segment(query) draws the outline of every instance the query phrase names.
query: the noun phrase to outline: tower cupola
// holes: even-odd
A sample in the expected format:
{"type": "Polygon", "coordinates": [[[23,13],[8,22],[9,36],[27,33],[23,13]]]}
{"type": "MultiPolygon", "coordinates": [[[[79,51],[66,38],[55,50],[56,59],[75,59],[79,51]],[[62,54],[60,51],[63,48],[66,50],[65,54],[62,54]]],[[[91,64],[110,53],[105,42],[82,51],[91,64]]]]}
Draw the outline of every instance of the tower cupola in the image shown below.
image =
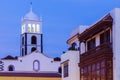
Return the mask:
{"type": "Polygon", "coordinates": [[[23,19],[32,20],[39,20],[39,18],[32,10],[32,2],[30,6],[30,11],[25,15],[23,19]]]}

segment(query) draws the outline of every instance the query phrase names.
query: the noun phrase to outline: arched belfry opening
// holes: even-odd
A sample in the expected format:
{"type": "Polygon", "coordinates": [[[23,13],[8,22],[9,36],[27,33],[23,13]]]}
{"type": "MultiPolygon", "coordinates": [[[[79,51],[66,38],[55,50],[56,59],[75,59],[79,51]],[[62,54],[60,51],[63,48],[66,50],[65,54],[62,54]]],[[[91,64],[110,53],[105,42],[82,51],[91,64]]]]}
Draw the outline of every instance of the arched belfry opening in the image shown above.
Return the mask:
{"type": "Polygon", "coordinates": [[[31,39],[31,44],[37,44],[37,40],[36,36],[32,36],[31,39]]]}
{"type": "Polygon", "coordinates": [[[35,51],[36,49],[37,48],[33,47],[31,48],[31,52],[35,51]]]}

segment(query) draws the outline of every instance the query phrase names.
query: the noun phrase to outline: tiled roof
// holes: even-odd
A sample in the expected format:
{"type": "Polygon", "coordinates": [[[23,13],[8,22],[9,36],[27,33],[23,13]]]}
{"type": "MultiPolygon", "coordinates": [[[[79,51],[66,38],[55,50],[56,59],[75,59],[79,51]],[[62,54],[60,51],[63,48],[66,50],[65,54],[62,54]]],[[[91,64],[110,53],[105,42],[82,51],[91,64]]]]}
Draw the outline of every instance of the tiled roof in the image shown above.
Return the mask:
{"type": "Polygon", "coordinates": [[[0,76],[11,76],[24,77],[56,77],[60,78],[61,76],[61,74],[59,73],[31,73],[17,72],[0,72],[0,76]]]}
{"type": "Polygon", "coordinates": [[[7,56],[1,59],[10,60],[16,60],[17,58],[18,57],[14,57],[10,55],[7,56]]]}

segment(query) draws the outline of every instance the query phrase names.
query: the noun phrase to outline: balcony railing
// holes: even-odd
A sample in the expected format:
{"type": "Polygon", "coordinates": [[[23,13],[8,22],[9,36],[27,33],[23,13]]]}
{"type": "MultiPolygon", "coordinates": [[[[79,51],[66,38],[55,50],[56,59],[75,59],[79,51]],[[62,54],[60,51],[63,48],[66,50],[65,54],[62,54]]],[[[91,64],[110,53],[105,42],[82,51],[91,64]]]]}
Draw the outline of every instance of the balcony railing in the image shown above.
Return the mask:
{"type": "Polygon", "coordinates": [[[108,54],[111,53],[112,53],[112,44],[110,43],[105,43],[101,44],[101,45],[89,50],[86,52],[82,54],[80,54],[80,59],[83,60],[91,56],[95,56],[108,53],[108,54]]]}

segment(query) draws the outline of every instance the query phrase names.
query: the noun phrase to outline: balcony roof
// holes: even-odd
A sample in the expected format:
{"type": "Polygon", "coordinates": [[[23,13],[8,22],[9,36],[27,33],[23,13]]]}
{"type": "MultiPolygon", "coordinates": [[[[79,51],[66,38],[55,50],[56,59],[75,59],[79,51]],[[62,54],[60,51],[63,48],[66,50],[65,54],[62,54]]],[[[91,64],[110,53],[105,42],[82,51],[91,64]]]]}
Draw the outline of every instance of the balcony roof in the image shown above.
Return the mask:
{"type": "Polygon", "coordinates": [[[109,15],[111,14],[108,14],[98,22],[93,25],[89,28],[84,31],[83,33],[79,34],[79,40],[82,41],[83,41],[93,36],[103,30],[109,27],[111,27],[113,20],[111,16],[109,15]]]}

